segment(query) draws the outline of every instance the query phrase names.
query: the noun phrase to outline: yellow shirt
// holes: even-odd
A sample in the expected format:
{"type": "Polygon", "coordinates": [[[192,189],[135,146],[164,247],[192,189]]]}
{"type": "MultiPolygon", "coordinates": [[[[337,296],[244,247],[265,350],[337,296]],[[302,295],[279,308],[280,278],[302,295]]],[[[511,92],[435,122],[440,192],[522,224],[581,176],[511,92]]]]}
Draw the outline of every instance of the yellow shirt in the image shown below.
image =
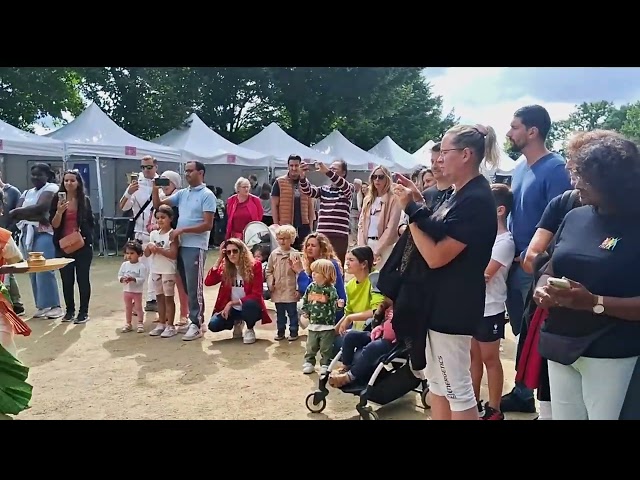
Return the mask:
{"type": "MultiPolygon", "coordinates": [[[[373,312],[384,300],[384,295],[372,291],[372,286],[368,277],[360,284],[354,277],[346,284],[345,289],[347,298],[344,313],[345,316],[353,313],[361,313],[367,311],[371,312],[371,317],[373,317],[373,312]]],[[[353,323],[353,330],[363,330],[366,321],[358,321],[353,323]]]]}

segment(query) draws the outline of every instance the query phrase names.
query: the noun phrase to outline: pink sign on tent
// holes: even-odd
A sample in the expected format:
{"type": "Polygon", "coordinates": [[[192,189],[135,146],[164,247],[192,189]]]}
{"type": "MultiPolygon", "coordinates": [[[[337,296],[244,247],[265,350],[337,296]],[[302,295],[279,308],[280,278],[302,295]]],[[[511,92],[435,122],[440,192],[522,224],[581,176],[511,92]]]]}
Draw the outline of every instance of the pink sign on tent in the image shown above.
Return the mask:
{"type": "Polygon", "coordinates": [[[137,151],[136,147],[132,146],[125,146],[125,155],[130,156],[136,156],[137,152],[137,151]]]}
{"type": "Polygon", "coordinates": [[[236,155],[232,155],[231,154],[227,155],[227,163],[230,164],[235,164],[236,162],[236,155]]]}
{"type": "Polygon", "coordinates": [[[371,162],[368,163],[368,168],[369,170],[373,170],[375,168],[375,164],[371,162]]]}

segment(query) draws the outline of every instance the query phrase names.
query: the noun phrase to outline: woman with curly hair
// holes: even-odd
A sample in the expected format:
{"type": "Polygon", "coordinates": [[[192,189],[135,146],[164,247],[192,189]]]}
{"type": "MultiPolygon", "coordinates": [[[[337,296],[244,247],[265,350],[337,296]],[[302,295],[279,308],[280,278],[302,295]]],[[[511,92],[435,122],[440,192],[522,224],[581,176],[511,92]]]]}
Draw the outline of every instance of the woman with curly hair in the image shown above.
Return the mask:
{"type": "Polygon", "coordinates": [[[217,264],[211,268],[204,281],[205,286],[213,286],[220,284],[219,290],[212,317],[207,328],[212,332],[219,332],[225,330],[233,330],[233,338],[242,338],[245,344],[255,343],[256,339],[254,328],[255,324],[261,320],[263,325],[271,322],[263,297],[263,271],[261,262],[256,260],[243,242],[237,239],[229,239],[221,247],[221,253],[217,264]],[[242,328],[244,323],[248,329],[242,328]]]}
{"type": "MultiPolygon", "coordinates": [[[[290,259],[291,267],[297,275],[297,284],[300,297],[305,293],[307,288],[312,282],[311,264],[316,260],[321,259],[331,260],[336,270],[336,281],[335,286],[338,294],[338,298],[346,301],[346,295],[342,269],[340,261],[335,252],[332,245],[327,237],[321,233],[314,232],[308,235],[303,242],[302,255],[290,259]]],[[[342,308],[339,308],[336,313],[336,322],[342,318],[343,314],[342,308]]]]}
{"type": "Polygon", "coordinates": [[[398,227],[402,210],[396,198],[390,191],[392,181],[390,171],[384,167],[378,167],[370,174],[370,182],[371,186],[363,202],[358,225],[357,246],[368,246],[373,250],[375,266],[380,270],[388,258],[398,238],[398,227]]]}
{"type": "Polygon", "coordinates": [[[636,144],[623,138],[609,137],[591,142],[580,149],[572,159],[573,175],[583,206],[574,209],[567,214],[557,232],[551,260],[537,284],[534,299],[538,305],[549,312],[540,332],[539,349],[541,356],[548,360],[553,420],[594,419],[613,420],[619,417],[631,376],[640,354],[640,284],[637,280],[637,272],[640,268],[640,257],[637,246],[640,242],[640,204],[634,200],[640,180],[640,153],[636,144]]]}

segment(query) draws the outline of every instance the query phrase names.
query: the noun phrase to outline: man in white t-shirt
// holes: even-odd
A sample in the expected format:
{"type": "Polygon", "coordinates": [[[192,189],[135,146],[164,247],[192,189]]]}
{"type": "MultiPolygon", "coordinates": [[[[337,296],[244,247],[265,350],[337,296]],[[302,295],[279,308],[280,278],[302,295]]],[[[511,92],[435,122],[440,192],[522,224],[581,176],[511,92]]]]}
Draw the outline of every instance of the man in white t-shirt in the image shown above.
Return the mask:
{"type": "Polygon", "coordinates": [[[507,279],[515,254],[515,245],[512,236],[507,227],[507,219],[513,203],[513,195],[508,186],[503,184],[494,184],[491,188],[496,202],[498,222],[497,234],[492,251],[491,259],[485,271],[486,289],[484,317],[478,326],[472,341],[471,357],[472,361],[471,366],[473,384],[479,410],[483,411],[482,420],[504,420],[504,416],[500,410],[500,405],[504,380],[500,356],[500,342],[505,336],[505,329],[506,321],[505,317],[507,292],[507,279]],[[483,366],[487,368],[489,400],[483,407],[479,398],[480,388],[483,372],[483,366]]]}
{"type": "MultiPolygon", "coordinates": [[[[138,176],[138,180],[132,182],[127,188],[120,200],[120,207],[123,212],[131,210],[134,218],[138,215],[134,228],[134,239],[141,241],[144,249],[149,242],[149,233],[147,230],[147,225],[152,214],[153,203],[151,199],[153,180],[158,177],[157,170],[157,160],[151,156],[146,156],[142,158],[140,166],[141,172],[138,176]],[[142,209],[142,213],[138,214],[142,209]]],[[[155,293],[151,287],[151,281],[147,279],[147,301],[145,311],[157,311],[157,306],[155,297],[155,293]]],[[[140,259],[149,271],[148,258],[142,256],[140,259]]]]}

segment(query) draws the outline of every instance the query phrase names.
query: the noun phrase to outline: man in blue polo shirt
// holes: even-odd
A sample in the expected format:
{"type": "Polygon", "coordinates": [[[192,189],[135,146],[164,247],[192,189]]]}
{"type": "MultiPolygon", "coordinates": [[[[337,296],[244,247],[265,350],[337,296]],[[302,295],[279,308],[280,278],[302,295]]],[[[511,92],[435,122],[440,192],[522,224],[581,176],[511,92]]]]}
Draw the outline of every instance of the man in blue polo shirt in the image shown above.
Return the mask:
{"type": "Polygon", "coordinates": [[[152,194],[154,207],[156,209],[163,204],[178,208],[179,213],[177,227],[171,233],[169,238],[173,241],[179,239],[180,243],[178,259],[178,271],[182,278],[186,289],[189,301],[189,314],[190,324],[182,340],[189,341],[202,337],[202,327],[205,308],[203,290],[204,268],[209,241],[209,237],[213,226],[216,207],[216,198],[212,191],[206,187],[204,180],[205,172],[205,166],[200,162],[192,161],[185,164],[185,178],[189,186],[174,193],[169,197],[161,201],[159,195],[159,187],[154,186],[152,194]]]}
{"type": "MultiPolygon", "coordinates": [[[[525,272],[521,266],[521,254],[525,253],[543,213],[546,207],[553,198],[572,188],[565,160],[562,156],[547,149],[545,143],[551,127],[551,119],[546,109],[538,105],[524,106],[516,111],[507,136],[514,150],[522,153],[525,158],[518,161],[512,175],[513,206],[508,222],[516,247],[516,256],[509,273],[507,284],[508,288],[506,305],[512,330],[517,339],[521,329],[526,298],[532,286],[533,276],[525,272]]],[[[517,384],[513,391],[502,398],[501,411],[533,413],[536,409],[532,391],[517,384]]]]}

